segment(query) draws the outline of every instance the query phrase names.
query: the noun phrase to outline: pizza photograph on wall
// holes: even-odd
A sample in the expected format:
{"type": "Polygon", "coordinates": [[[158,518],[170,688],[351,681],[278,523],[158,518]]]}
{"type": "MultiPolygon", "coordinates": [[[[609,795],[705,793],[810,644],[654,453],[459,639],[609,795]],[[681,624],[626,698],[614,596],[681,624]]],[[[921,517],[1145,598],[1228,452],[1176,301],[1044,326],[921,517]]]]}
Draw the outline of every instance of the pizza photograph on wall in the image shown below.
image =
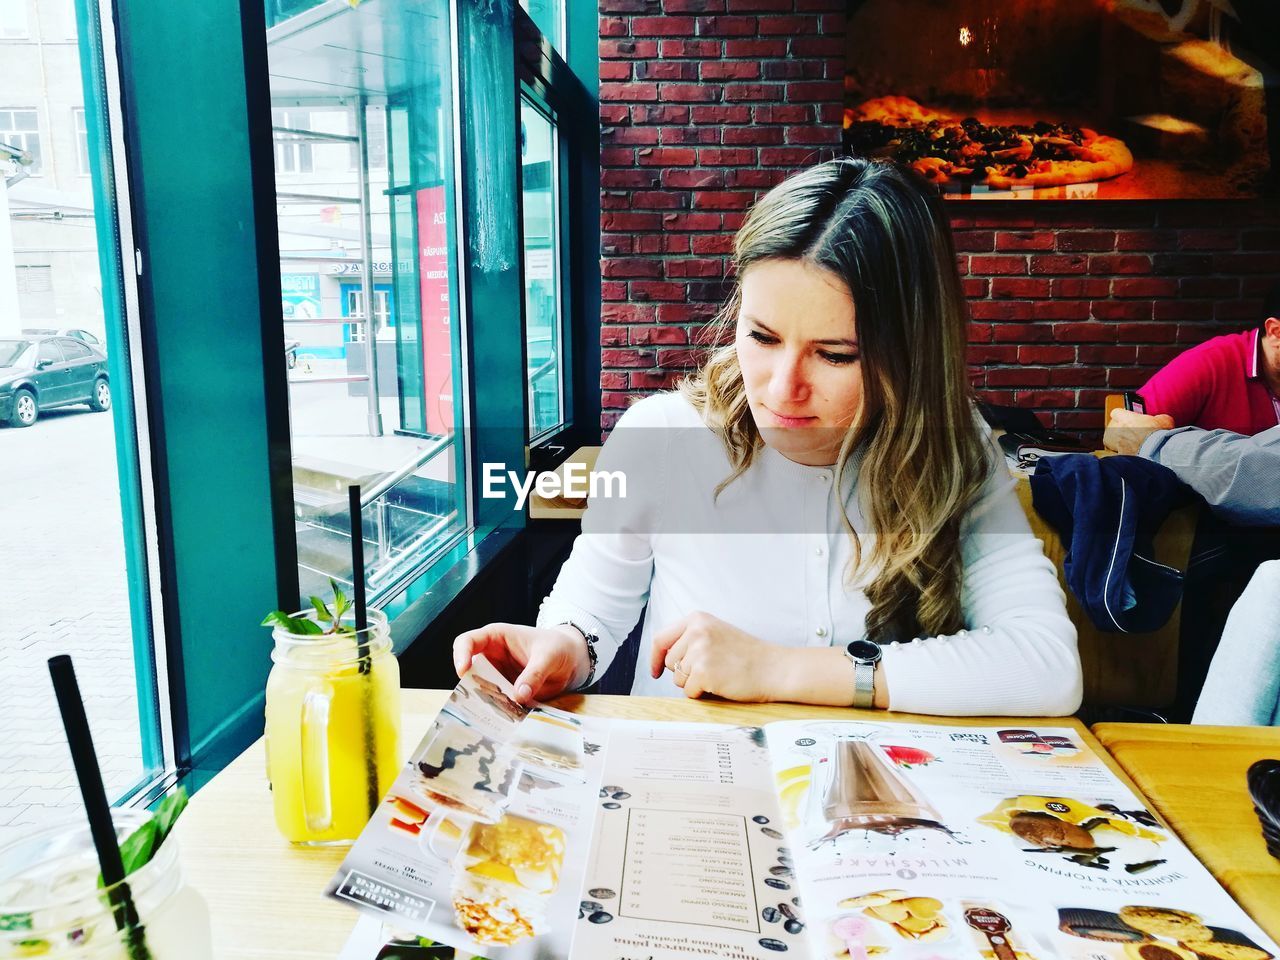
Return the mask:
{"type": "Polygon", "coordinates": [[[1259,0],[849,0],[843,141],[847,155],[891,158],[904,163],[955,199],[1254,199],[1280,196],[1280,86],[1271,63],[1280,63],[1280,2],[1259,0]]]}

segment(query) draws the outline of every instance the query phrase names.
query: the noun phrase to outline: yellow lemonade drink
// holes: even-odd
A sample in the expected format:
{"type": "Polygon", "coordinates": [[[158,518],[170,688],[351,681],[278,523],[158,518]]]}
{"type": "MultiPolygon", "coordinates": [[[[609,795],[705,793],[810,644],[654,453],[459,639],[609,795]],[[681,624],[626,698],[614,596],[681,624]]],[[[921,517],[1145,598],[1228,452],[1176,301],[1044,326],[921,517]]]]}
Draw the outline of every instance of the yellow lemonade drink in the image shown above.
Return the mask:
{"type": "Polygon", "coordinates": [[[370,610],[368,630],[360,637],[349,634],[297,635],[275,628],[274,666],[267,684],[266,709],[267,768],[277,825],[284,836],[294,843],[319,844],[351,842],[359,835],[382,796],[389,790],[399,769],[400,681],[398,664],[392,652],[384,614],[370,610]]]}

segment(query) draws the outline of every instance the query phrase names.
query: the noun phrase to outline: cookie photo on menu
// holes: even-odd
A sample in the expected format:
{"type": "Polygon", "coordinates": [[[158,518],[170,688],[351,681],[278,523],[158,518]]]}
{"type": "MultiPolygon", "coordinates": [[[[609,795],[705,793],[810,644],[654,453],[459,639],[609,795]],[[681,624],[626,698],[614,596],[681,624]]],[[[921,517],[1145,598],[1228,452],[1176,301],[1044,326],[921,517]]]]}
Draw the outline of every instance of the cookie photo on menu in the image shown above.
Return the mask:
{"type": "MultiPolygon", "coordinates": [[[[1178,941],[1187,940],[1204,941],[1213,940],[1212,931],[1206,926],[1199,915],[1181,910],[1149,906],[1123,906],[1119,912],[1120,919],[1130,926],[1145,933],[1178,941]]],[[[1156,958],[1144,958],[1144,960],[1156,960],[1156,958]]]]}
{"type": "Polygon", "coordinates": [[[1273,955],[1260,947],[1245,935],[1232,929],[1208,926],[1213,938],[1209,940],[1181,939],[1181,946],[1195,953],[1202,960],[1273,960],[1273,955]]]}
{"type": "Polygon", "coordinates": [[[872,929],[882,930],[886,927],[903,940],[927,943],[934,943],[947,939],[951,932],[950,924],[944,914],[942,901],[932,897],[915,895],[901,889],[886,889],[850,896],[836,903],[839,910],[859,910],[864,918],[872,922],[872,929]]]}

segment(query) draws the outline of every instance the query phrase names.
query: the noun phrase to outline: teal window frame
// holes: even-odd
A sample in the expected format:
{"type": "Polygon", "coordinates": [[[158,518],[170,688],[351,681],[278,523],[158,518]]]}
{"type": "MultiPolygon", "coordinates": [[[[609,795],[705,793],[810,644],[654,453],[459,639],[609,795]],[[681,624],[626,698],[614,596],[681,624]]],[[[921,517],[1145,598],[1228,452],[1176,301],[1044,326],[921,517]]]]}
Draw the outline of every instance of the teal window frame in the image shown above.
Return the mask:
{"type": "MultiPolygon", "coordinates": [[[[556,205],[553,223],[556,234],[554,248],[558,255],[556,266],[557,275],[556,332],[560,354],[557,371],[561,413],[559,422],[547,430],[535,431],[533,423],[529,424],[531,446],[536,447],[563,435],[574,428],[575,415],[573,400],[575,392],[571,374],[573,358],[577,348],[569,334],[571,309],[566,291],[567,272],[571,266],[565,243],[570,206],[565,198],[570,179],[561,172],[565,164],[566,138],[560,134],[558,117],[554,109],[527,84],[521,81],[517,112],[525,102],[548,123],[556,142],[552,160],[557,177],[554,194],[556,205]]],[[[522,294],[522,311],[525,315],[523,345],[527,362],[528,346],[528,301],[522,294]]],[[[525,283],[524,271],[527,261],[523,247],[524,237],[522,208],[521,253],[522,289],[525,283]]],[[[523,202],[523,165],[521,165],[521,197],[523,202]]],[[[528,376],[526,361],[526,381],[528,376]]]]}
{"type": "MultiPolygon", "coordinates": [[[[158,570],[170,702],[155,705],[171,719],[175,772],[196,788],[261,734],[270,641],[258,623],[266,610],[299,608],[286,367],[280,344],[283,335],[265,13],[262,4],[136,4],[115,2],[132,235],[139,269],[137,284],[156,511],[158,570]]],[[[520,237],[518,130],[519,86],[522,79],[555,107],[568,142],[562,176],[571,212],[562,255],[566,306],[573,304],[564,337],[575,355],[566,384],[574,426],[557,443],[598,441],[598,131],[593,58],[584,56],[580,79],[544,39],[537,42],[546,63],[534,70],[516,49],[533,24],[515,4],[477,4],[454,0],[454,119],[485,113],[491,124],[455,122],[455,210],[462,340],[459,359],[469,443],[455,445],[468,492],[471,529],[443,550],[434,564],[385,605],[397,650],[402,650],[518,535],[526,519],[512,498],[481,498],[479,465],[491,461],[517,468],[528,464],[520,237]]],[[[595,12],[567,13],[570,36],[591,37],[595,12]]],[[[594,53],[595,43],[569,43],[569,48],[594,53]]]]}
{"type": "Polygon", "coordinates": [[[119,799],[126,803],[145,793],[149,785],[173,766],[173,743],[159,697],[164,670],[157,660],[163,653],[162,631],[155,630],[153,600],[158,594],[151,580],[153,566],[145,535],[153,526],[144,502],[143,472],[146,468],[140,452],[137,432],[139,399],[135,396],[130,344],[127,287],[122,265],[128,261],[117,226],[123,213],[115,182],[116,160],[110,118],[117,115],[105,70],[115,61],[107,56],[98,5],[90,0],[74,0],[76,35],[85,105],[77,111],[84,125],[84,158],[78,173],[89,177],[93,197],[95,237],[99,258],[108,370],[112,386],[112,416],[121,509],[126,584],[128,592],[138,714],[141,769],[138,781],[119,799]]]}
{"type": "Polygon", "coordinates": [[[561,331],[563,348],[564,424],[560,430],[538,438],[530,449],[530,466],[546,470],[580,446],[599,444],[601,423],[599,331],[600,327],[599,208],[598,27],[596,10],[589,4],[567,3],[563,12],[570,60],[566,60],[523,9],[515,8],[517,48],[517,100],[522,93],[554,118],[559,158],[559,266],[561,281],[561,331]]]}

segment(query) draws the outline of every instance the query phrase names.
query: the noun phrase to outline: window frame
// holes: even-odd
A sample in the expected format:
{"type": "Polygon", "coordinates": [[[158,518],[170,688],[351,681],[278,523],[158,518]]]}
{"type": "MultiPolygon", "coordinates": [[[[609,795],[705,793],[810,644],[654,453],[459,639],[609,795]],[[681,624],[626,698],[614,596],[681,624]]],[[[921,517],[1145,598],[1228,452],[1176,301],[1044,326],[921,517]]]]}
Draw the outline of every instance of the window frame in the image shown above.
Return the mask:
{"type": "Polygon", "coordinates": [[[104,338],[95,345],[105,354],[112,385],[112,404],[129,604],[143,774],[121,800],[126,803],[145,803],[158,784],[172,778],[178,762],[170,704],[169,659],[163,619],[159,615],[163,602],[159,576],[159,527],[152,457],[152,419],[143,364],[136,273],[125,268],[129,253],[136,250],[126,151],[122,82],[110,0],[73,0],[84,106],[104,313],[104,338]]]}
{"type": "MultiPolygon", "coordinates": [[[[558,214],[560,219],[559,274],[562,345],[565,353],[561,373],[564,389],[564,423],[559,430],[532,439],[529,445],[530,469],[552,469],[580,446],[600,443],[599,331],[600,325],[599,208],[599,121],[595,90],[598,84],[598,64],[591,58],[581,58],[572,68],[523,8],[515,5],[518,97],[525,91],[552,112],[557,136],[558,168],[558,214]]],[[[597,27],[592,10],[579,9],[571,20],[569,8],[583,5],[567,4],[561,9],[568,50],[586,49],[588,43],[571,43],[572,37],[585,38],[597,27]]]]}
{"type": "MultiPolygon", "coordinates": [[[[273,158],[279,171],[290,176],[301,176],[315,174],[315,160],[312,142],[299,139],[276,141],[273,136],[273,158]],[[289,157],[288,163],[281,163],[283,157],[289,157]],[[305,156],[305,165],[302,161],[305,156]]],[[[277,107],[272,110],[272,125],[290,129],[310,129],[312,109],[303,106],[277,107]],[[292,114],[301,114],[304,118],[301,122],[292,114]],[[280,123],[276,123],[276,113],[280,113],[280,123]]]]}
{"type": "Polygon", "coordinates": [[[25,152],[30,152],[30,146],[26,138],[34,136],[36,147],[36,162],[24,169],[28,177],[35,178],[45,176],[44,168],[45,166],[43,132],[40,119],[40,110],[38,106],[0,106],[0,113],[29,113],[35,116],[36,130],[16,130],[16,120],[10,120],[15,128],[6,130],[0,128],[0,141],[25,152]],[[23,143],[20,147],[6,139],[6,135],[23,138],[23,143]]]}
{"type": "MultiPolygon", "coordinates": [[[[136,346],[152,417],[146,426],[156,530],[153,542],[157,672],[166,679],[153,705],[173,745],[164,773],[197,787],[261,734],[270,640],[257,625],[266,609],[299,607],[286,366],[280,343],[283,336],[273,123],[266,41],[266,12],[262,4],[129,4],[115,2],[124,156],[114,162],[128,174],[128,241],[136,256],[136,292],[140,325],[136,346]],[[222,309],[201,319],[188,309],[193,292],[208,288],[211,276],[237,279],[217,286],[222,309]],[[190,51],[174,62],[172,49],[190,51]]],[[[467,492],[470,528],[441,547],[434,561],[384,604],[397,650],[403,650],[514,545],[526,519],[509,492],[499,499],[480,496],[481,464],[495,461],[517,470],[560,445],[562,453],[599,438],[598,115],[595,102],[595,65],[583,59],[580,80],[518,6],[451,0],[454,206],[449,212],[457,246],[458,379],[471,443],[457,473],[467,492]],[[510,146],[517,123],[522,79],[556,111],[561,142],[562,277],[568,428],[528,451],[518,155],[510,146]],[[496,227],[482,258],[473,239],[480,222],[496,227]],[[522,54],[531,29],[541,65],[522,54]],[[482,109],[493,124],[463,123],[482,109]]],[[[580,39],[590,36],[596,14],[584,8],[565,29],[580,39]]],[[[86,111],[91,155],[95,150],[95,118],[86,111]]],[[[128,353],[113,335],[111,359],[128,353]]],[[[568,49],[594,50],[595,43],[569,43],[568,49]]]]}
{"type": "MultiPolygon", "coordinates": [[[[520,122],[520,109],[525,102],[545,119],[552,132],[552,168],[556,179],[552,185],[554,245],[556,256],[555,286],[557,342],[560,353],[557,364],[558,387],[560,396],[560,419],[550,428],[535,433],[532,424],[528,424],[530,448],[536,448],[572,431],[575,425],[572,398],[572,359],[576,347],[571,341],[566,304],[566,271],[571,265],[565,253],[565,232],[568,221],[567,200],[565,190],[566,178],[562,176],[565,142],[560,133],[558,118],[553,108],[534,92],[532,88],[522,82],[517,107],[518,129],[520,122]]],[[[523,163],[520,167],[521,230],[520,234],[522,295],[521,304],[522,324],[524,329],[523,344],[527,366],[528,332],[527,299],[523,294],[528,281],[524,274],[527,263],[527,252],[524,245],[524,209],[523,163]]],[[[527,389],[532,387],[525,372],[527,389]]]]}
{"type": "Polygon", "coordinates": [[[89,177],[92,172],[88,135],[86,106],[72,107],[73,121],[73,127],[76,139],[77,176],[84,177],[89,177]]]}
{"type": "Polygon", "coordinates": [[[157,649],[166,683],[155,706],[173,741],[167,776],[184,777],[195,788],[260,734],[269,640],[256,626],[267,609],[298,609],[285,359],[280,347],[283,326],[274,209],[274,157],[263,7],[252,4],[186,6],[117,3],[114,8],[120,64],[120,90],[140,330],[137,345],[150,408],[149,441],[156,531],[154,579],[163,597],[154,614],[166,643],[157,649]],[[236,277],[235,284],[220,284],[217,318],[189,309],[193,291],[206,289],[211,276],[236,277]],[[227,643],[239,644],[246,656],[227,657],[227,643]],[[216,397],[219,402],[191,403],[191,397],[216,397]],[[191,191],[192,181],[205,182],[207,189],[191,191]],[[174,48],[188,53],[174,61],[174,48]],[[218,502],[217,517],[206,507],[218,502]],[[236,390],[224,389],[230,375],[236,390]]]}

